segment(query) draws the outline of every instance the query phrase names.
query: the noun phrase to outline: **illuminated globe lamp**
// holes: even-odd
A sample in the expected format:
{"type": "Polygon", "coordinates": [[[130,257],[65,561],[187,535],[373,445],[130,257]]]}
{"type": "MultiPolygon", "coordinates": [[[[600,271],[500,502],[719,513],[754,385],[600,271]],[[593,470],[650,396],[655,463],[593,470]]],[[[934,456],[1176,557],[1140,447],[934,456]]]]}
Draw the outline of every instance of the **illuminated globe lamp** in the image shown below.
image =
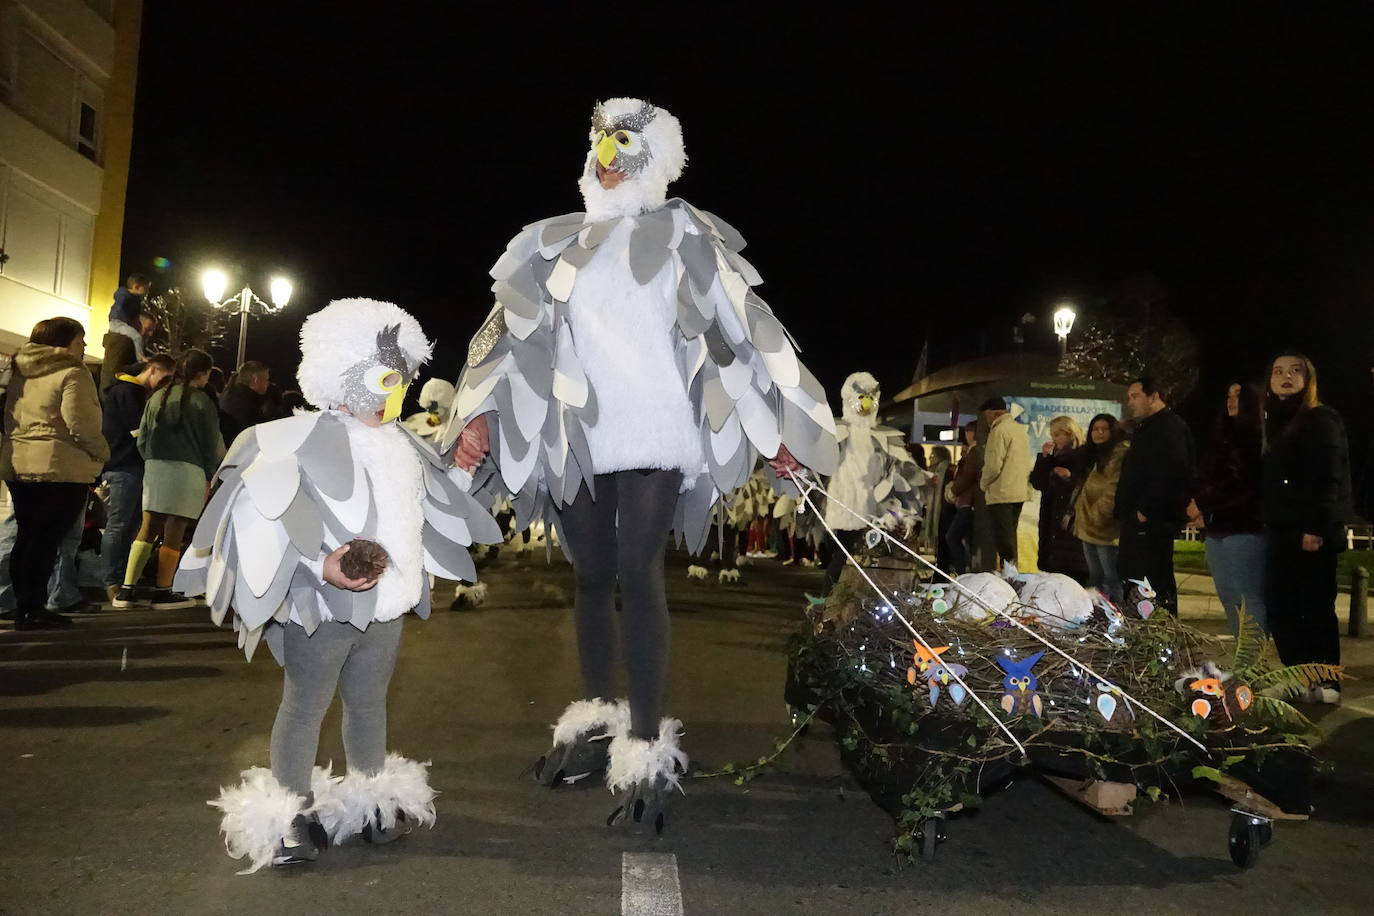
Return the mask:
{"type": "Polygon", "coordinates": [[[206,299],[215,307],[240,316],[240,328],[236,366],[241,366],[245,362],[248,318],[255,305],[262,314],[274,314],[287,306],[294,288],[289,280],[281,276],[272,277],[269,284],[269,301],[264,301],[246,285],[240,291],[226,300],[224,294],[229,284],[229,277],[221,269],[211,268],[202,273],[202,288],[206,299]]]}
{"type": "Polygon", "coordinates": [[[1071,331],[1076,318],[1076,312],[1072,305],[1066,302],[1060,304],[1053,314],[1053,320],[1054,332],[1059,339],[1060,347],[1060,358],[1062,359],[1066,356],[1067,348],[1067,338],[1071,331]]]}

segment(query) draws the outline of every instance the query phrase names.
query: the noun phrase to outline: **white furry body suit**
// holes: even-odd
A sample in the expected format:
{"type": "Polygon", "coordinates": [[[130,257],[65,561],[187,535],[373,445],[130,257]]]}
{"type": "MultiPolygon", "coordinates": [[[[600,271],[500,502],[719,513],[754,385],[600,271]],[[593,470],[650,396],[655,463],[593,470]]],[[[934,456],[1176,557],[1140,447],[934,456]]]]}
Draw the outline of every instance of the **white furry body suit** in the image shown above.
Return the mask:
{"type": "MultiPolygon", "coordinates": [[[[372,428],[347,415],[339,414],[345,425],[354,459],[366,470],[377,507],[377,525],[374,540],[388,552],[390,562],[376,584],[377,602],[373,620],[379,622],[393,621],[419,604],[425,574],[421,538],[423,518],[422,501],[425,495],[421,459],[400,428],[394,422],[372,428]]],[[[334,620],[326,602],[322,598],[318,600],[321,622],[334,620]]],[[[325,554],[339,547],[326,535],[325,554]]],[[[303,623],[294,609],[290,620],[295,623],[303,623]]]]}
{"type": "Polygon", "coordinates": [[[569,315],[576,351],[599,401],[599,417],[586,433],[595,474],[637,469],[673,469],[683,471],[687,480],[694,480],[705,468],[699,433],[675,355],[677,308],[674,294],[678,280],[670,260],[648,284],[641,285],[633,278],[628,257],[628,241],[637,220],[627,216],[617,225],[586,266],[581,269],[569,303],[569,315]]]}
{"type": "Polygon", "coordinates": [[[868,517],[877,514],[878,507],[873,495],[874,487],[882,477],[884,461],[877,451],[877,442],[872,434],[875,424],[873,416],[847,415],[837,423],[848,429],[840,444],[840,463],[827,488],[837,502],[827,501],[824,519],[833,530],[858,530],[867,527],[863,520],[856,518],[836,503],[841,502],[868,517]]]}

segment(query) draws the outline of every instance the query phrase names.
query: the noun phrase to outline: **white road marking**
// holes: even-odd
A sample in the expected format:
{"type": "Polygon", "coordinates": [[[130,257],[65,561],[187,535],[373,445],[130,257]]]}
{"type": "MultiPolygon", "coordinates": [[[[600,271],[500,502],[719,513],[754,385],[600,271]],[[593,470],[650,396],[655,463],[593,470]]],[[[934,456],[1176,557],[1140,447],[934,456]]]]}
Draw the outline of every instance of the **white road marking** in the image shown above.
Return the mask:
{"type": "Polygon", "coordinates": [[[122,654],[120,670],[122,672],[126,671],[127,665],[127,648],[124,648],[122,654]]]}
{"type": "Polygon", "coordinates": [[[622,916],[684,916],[676,856],[671,854],[631,853],[623,853],[622,866],[622,916]]]}

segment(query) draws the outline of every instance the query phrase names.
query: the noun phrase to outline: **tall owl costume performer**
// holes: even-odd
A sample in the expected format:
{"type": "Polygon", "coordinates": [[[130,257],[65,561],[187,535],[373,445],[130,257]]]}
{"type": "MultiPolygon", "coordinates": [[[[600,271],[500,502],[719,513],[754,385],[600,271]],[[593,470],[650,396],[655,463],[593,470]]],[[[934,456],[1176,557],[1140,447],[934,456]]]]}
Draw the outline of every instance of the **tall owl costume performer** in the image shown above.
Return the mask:
{"type": "MultiPolygon", "coordinates": [[[[878,381],[869,372],[854,372],[846,378],[841,391],[842,416],[836,424],[839,447],[839,465],[826,486],[830,496],[824,507],[825,522],[851,551],[857,545],[858,532],[867,528],[866,518],[878,517],[898,521],[912,517],[921,509],[917,489],[925,476],[905,449],[905,437],[899,430],[876,423],[881,390],[878,381]]],[[[836,549],[826,570],[831,582],[836,581],[845,563],[844,553],[836,549]]]]}
{"type": "Polygon", "coordinates": [[[476,579],[468,546],[500,539],[490,514],[467,492],[472,479],[396,422],[406,390],[432,348],[415,319],[393,304],[364,299],[335,301],[306,320],[301,332],[300,391],[319,410],[257,425],[239,435],[215,476],[216,490],[203,514],[177,575],[176,587],[188,595],[206,595],[216,624],[231,610],[240,645],[250,659],[261,640],[285,670],[285,683],[270,742],[270,768],[252,767],[210,804],[223,812],[221,827],[230,856],[250,860],[245,872],[314,859],[328,845],[359,834],[370,843],[387,842],[436,817],[425,764],[386,751],[386,695],[407,611],[429,616],[429,573],[451,579],[476,579]],[[338,777],[315,764],[321,722],[336,691],[342,695],[347,774],[338,777]]]}
{"type": "Polygon", "coordinates": [[[719,496],[744,484],[760,455],[772,462],[771,483],[784,486],[777,473],[803,465],[828,474],[837,458],[833,421],[822,386],[798,361],[792,339],[753,289],[762,279],[739,253],[744,239],[724,221],[665,193],[687,162],[679,121],[667,111],[640,100],[620,98],[596,105],[580,185],[587,210],[530,224],[512,240],[492,270],[496,304],[472,342],[454,406],[453,427],[473,443],[474,463],[489,446],[493,461],[483,467],[491,484],[512,496],[520,527],[541,516],[554,521],[576,578],[575,617],[585,698],[571,704],[553,727],[553,747],[534,767],[541,782],[556,787],[602,771],[620,803],[607,823],[642,822],[662,829],[662,806],[688,763],[680,745],[681,721],[660,717],[668,653],[668,618],[663,581],[663,555],[670,534],[699,551],[719,496]],[[628,701],[616,700],[616,624],[614,592],[618,583],[622,597],[620,655],[627,673],[628,701]]]}

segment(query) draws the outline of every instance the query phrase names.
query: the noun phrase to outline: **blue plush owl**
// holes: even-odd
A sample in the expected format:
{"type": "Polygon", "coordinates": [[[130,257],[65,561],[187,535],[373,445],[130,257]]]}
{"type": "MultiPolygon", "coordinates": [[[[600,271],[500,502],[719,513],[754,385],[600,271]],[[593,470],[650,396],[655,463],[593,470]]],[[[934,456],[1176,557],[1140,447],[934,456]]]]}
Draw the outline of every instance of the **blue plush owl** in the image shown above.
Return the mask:
{"type": "Polygon", "coordinates": [[[996,656],[996,663],[1007,673],[1002,682],[1005,691],[1000,702],[1001,708],[1009,714],[1017,716],[1028,715],[1043,717],[1043,703],[1037,692],[1038,679],[1033,670],[1034,665],[1042,658],[1044,652],[1040,651],[1024,659],[1018,660],[1002,655],[996,656]]]}
{"type": "Polygon", "coordinates": [[[955,676],[961,679],[967,676],[967,667],[960,664],[937,660],[927,673],[929,692],[929,698],[932,709],[937,709],[943,688],[948,698],[956,708],[961,707],[968,698],[968,691],[956,680],[955,676]]]}

